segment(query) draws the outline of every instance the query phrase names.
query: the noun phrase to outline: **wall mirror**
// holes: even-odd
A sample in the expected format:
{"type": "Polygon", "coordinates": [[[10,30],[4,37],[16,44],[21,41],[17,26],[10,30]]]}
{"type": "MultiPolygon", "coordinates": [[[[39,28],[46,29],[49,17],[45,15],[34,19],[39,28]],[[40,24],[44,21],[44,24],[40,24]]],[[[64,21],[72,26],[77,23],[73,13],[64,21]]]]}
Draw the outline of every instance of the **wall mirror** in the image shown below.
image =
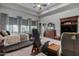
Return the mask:
{"type": "Polygon", "coordinates": [[[48,29],[54,29],[55,31],[55,24],[53,23],[48,23],[48,27],[47,25],[48,29]]]}

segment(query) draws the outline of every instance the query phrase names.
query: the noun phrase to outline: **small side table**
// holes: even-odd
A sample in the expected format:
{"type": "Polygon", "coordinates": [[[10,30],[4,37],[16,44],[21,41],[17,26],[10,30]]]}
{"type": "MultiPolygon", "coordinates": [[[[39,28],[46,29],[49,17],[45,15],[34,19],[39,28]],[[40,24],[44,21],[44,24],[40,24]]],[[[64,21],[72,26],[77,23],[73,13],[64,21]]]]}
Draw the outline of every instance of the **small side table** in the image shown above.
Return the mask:
{"type": "Polygon", "coordinates": [[[48,46],[48,49],[50,53],[53,53],[51,54],[57,56],[59,54],[59,50],[60,46],[56,44],[52,44],[48,46]]]}

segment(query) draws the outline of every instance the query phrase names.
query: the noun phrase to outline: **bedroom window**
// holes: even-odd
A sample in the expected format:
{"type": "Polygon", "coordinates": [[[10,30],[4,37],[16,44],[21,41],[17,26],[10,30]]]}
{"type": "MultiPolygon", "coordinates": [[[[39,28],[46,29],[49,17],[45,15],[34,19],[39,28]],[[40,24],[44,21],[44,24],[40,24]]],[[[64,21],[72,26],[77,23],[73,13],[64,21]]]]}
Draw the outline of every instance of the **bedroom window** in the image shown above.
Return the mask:
{"type": "Polygon", "coordinates": [[[13,33],[18,33],[18,25],[13,25],[13,33]]]}
{"type": "Polygon", "coordinates": [[[6,28],[8,32],[9,30],[12,34],[13,30],[13,26],[11,25],[7,25],[6,28]]]}
{"type": "Polygon", "coordinates": [[[29,26],[21,25],[21,33],[29,33],[29,26]]]}
{"type": "Polygon", "coordinates": [[[18,23],[17,18],[11,17],[9,17],[8,25],[6,27],[7,30],[11,32],[10,33],[14,34],[17,33],[18,33],[18,23]]]}
{"type": "Polygon", "coordinates": [[[37,21],[32,21],[24,19],[20,19],[13,17],[9,17],[9,20],[6,26],[6,30],[10,31],[10,33],[14,34],[27,33],[31,33],[33,28],[37,28],[37,21]]]}
{"type": "Polygon", "coordinates": [[[22,19],[21,22],[21,33],[29,33],[29,29],[28,20],[24,19],[22,19]]]}
{"type": "Polygon", "coordinates": [[[38,29],[37,28],[37,21],[32,21],[31,26],[31,30],[34,28],[38,29]]]}

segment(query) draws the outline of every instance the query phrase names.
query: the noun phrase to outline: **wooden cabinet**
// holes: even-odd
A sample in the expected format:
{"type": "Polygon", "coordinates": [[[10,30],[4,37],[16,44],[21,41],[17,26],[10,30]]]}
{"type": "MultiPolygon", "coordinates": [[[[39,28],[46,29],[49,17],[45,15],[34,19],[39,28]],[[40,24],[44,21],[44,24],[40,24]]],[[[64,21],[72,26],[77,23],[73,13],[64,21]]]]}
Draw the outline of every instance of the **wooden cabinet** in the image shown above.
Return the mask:
{"type": "Polygon", "coordinates": [[[79,16],[71,16],[73,17],[62,18],[60,19],[61,29],[61,33],[66,32],[78,32],[77,28],[78,30],[78,18],[79,16]]]}
{"type": "Polygon", "coordinates": [[[54,39],[56,35],[56,30],[47,30],[49,31],[45,31],[44,36],[50,38],[54,39]]]}

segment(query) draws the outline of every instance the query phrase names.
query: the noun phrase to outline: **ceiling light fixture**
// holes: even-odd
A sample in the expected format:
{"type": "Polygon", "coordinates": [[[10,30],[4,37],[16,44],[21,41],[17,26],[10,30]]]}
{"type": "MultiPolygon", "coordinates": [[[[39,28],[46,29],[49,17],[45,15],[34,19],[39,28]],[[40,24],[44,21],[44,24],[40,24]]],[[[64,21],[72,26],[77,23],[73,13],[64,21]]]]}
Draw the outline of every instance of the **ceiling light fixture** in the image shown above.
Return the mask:
{"type": "Polygon", "coordinates": [[[34,8],[38,8],[40,10],[44,7],[48,6],[50,3],[34,3],[33,9],[34,8]]]}
{"type": "Polygon", "coordinates": [[[39,4],[36,6],[39,8],[42,6],[39,4]]]}

